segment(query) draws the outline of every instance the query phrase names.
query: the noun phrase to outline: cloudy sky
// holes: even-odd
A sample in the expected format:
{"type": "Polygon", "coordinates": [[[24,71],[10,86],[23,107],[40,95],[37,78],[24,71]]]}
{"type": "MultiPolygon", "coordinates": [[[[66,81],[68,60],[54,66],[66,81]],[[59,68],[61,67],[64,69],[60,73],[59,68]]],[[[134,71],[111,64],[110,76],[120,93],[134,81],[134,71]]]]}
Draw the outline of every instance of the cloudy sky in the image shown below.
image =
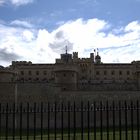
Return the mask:
{"type": "Polygon", "coordinates": [[[140,4],[140,0],[58,0],[0,0],[0,65],[9,66],[12,60],[22,60],[31,61],[34,63],[55,63],[55,58],[59,58],[60,53],[65,53],[65,47],[67,44],[69,53],[75,51],[79,51],[79,57],[89,57],[89,53],[93,52],[95,48],[99,48],[99,51],[102,58],[102,62],[106,63],[110,62],[115,63],[128,63],[134,60],[140,60],[140,4]]]}

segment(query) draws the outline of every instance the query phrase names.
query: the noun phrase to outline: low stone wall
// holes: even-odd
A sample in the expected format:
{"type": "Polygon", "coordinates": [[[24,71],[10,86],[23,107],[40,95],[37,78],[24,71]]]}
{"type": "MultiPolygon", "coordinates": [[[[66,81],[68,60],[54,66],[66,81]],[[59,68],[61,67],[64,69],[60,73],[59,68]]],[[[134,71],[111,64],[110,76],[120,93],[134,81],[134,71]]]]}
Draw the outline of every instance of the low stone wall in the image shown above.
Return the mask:
{"type": "Polygon", "coordinates": [[[14,102],[16,99],[18,103],[23,102],[28,102],[32,103],[37,102],[52,102],[57,101],[61,102],[70,101],[74,101],[78,102],[83,101],[104,101],[109,100],[107,101],[130,100],[136,100],[140,99],[140,91],[60,91],[62,90],[58,87],[47,83],[0,83],[0,102],[3,103],[10,102],[14,102]],[[17,96],[17,97],[14,96],[18,95],[17,96]]]}

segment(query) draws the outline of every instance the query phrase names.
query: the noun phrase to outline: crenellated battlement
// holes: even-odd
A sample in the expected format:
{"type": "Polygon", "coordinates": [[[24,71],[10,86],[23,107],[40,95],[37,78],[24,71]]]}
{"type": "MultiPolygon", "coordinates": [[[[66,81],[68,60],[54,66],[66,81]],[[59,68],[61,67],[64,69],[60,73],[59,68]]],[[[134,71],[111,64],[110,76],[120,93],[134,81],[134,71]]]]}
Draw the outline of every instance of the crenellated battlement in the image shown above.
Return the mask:
{"type": "Polygon", "coordinates": [[[12,65],[31,65],[33,63],[30,61],[12,61],[12,65]]]}

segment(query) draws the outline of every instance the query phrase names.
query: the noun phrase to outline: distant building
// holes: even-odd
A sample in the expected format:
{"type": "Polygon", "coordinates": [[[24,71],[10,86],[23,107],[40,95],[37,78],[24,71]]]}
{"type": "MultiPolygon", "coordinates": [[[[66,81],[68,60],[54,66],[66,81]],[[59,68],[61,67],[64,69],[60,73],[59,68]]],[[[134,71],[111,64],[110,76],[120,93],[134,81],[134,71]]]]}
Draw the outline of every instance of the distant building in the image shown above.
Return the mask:
{"type": "Polygon", "coordinates": [[[32,83],[45,83],[48,85],[52,85],[55,87],[60,88],[61,91],[83,91],[112,90],[127,90],[131,91],[136,90],[140,90],[140,61],[134,61],[130,63],[104,63],[101,61],[101,57],[99,54],[99,52],[95,53],[90,53],[90,57],[88,58],[79,58],[78,56],[78,52],[73,52],[73,54],[69,54],[66,49],[66,53],[62,54],[60,59],[56,59],[56,62],[53,64],[33,64],[32,62],[20,61],[12,61],[12,66],[11,64],[8,68],[0,67],[0,82],[5,82],[32,83]]]}

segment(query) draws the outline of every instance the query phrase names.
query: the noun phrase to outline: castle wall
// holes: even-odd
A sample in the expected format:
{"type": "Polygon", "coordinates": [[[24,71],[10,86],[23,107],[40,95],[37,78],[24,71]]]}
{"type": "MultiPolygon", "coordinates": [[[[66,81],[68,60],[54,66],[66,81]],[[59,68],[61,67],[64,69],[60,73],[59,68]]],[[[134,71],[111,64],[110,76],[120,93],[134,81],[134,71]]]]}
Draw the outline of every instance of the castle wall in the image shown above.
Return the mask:
{"type": "Polygon", "coordinates": [[[103,101],[110,100],[135,100],[140,99],[140,91],[125,91],[127,90],[121,91],[106,91],[108,90],[100,91],[64,91],[60,89],[62,88],[55,86],[57,85],[50,85],[46,83],[4,83],[0,83],[0,102],[3,103],[13,103],[16,99],[19,104],[21,102],[24,103],[30,102],[31,103],[37,102],[39,103],[42,102],[49,102],[60,101],[58,102],[65,101],[74,101],[78,102],[82,100],[86,101],[87,100],[94,100],[98,101],[103,100],[103,101]],[[17,100],[15,97],[16,93],[17,95],[17,100]]]}
{"type": "Polygon", "coordinates": [[[3,103],[11,103],[11,104],[17,100],[16,102],[20,103],[20,102],[24,103],[31,102],[29,103],[40,102],[46,102],[50,101],[51,103],[51,100],[55,100],[57,92],[59,92],[60,87],[55,87],[54,85],[50,85],[47,83],[0,83],[0,102],[3,103]],[[15,97],[16,96],[18,97],[15,97]]]}
{"type": "Polygon", "coordinates": [[[94,101],[98,101],[96,102],[101,101],[106,102],[107,100],[110,101],[123,101],[128,100],[126,101],[136,100],[140,99],[140,91],[117,91],[113,90],[115,91],[76,91],[76,92],[74,91],[70,92],[72,91],[67,91],[61,92],[61,98],[59,98],[63,101],[77,101],[75,102],[80,101],[78,102],[83,101],[92,101],[90,102],[94,101]]]}
{"type": "Polygon", "coordinates": [[[13,66],[15,67],[15,71],[17,71],[18,75],[18,81],[29,82],[50,82],[54,77],[53,68],[54,70],[54,65],[52,64],[32,64],[28,65],[30,64],[23,65],[19,63],[20,64],[13,66]]]}

